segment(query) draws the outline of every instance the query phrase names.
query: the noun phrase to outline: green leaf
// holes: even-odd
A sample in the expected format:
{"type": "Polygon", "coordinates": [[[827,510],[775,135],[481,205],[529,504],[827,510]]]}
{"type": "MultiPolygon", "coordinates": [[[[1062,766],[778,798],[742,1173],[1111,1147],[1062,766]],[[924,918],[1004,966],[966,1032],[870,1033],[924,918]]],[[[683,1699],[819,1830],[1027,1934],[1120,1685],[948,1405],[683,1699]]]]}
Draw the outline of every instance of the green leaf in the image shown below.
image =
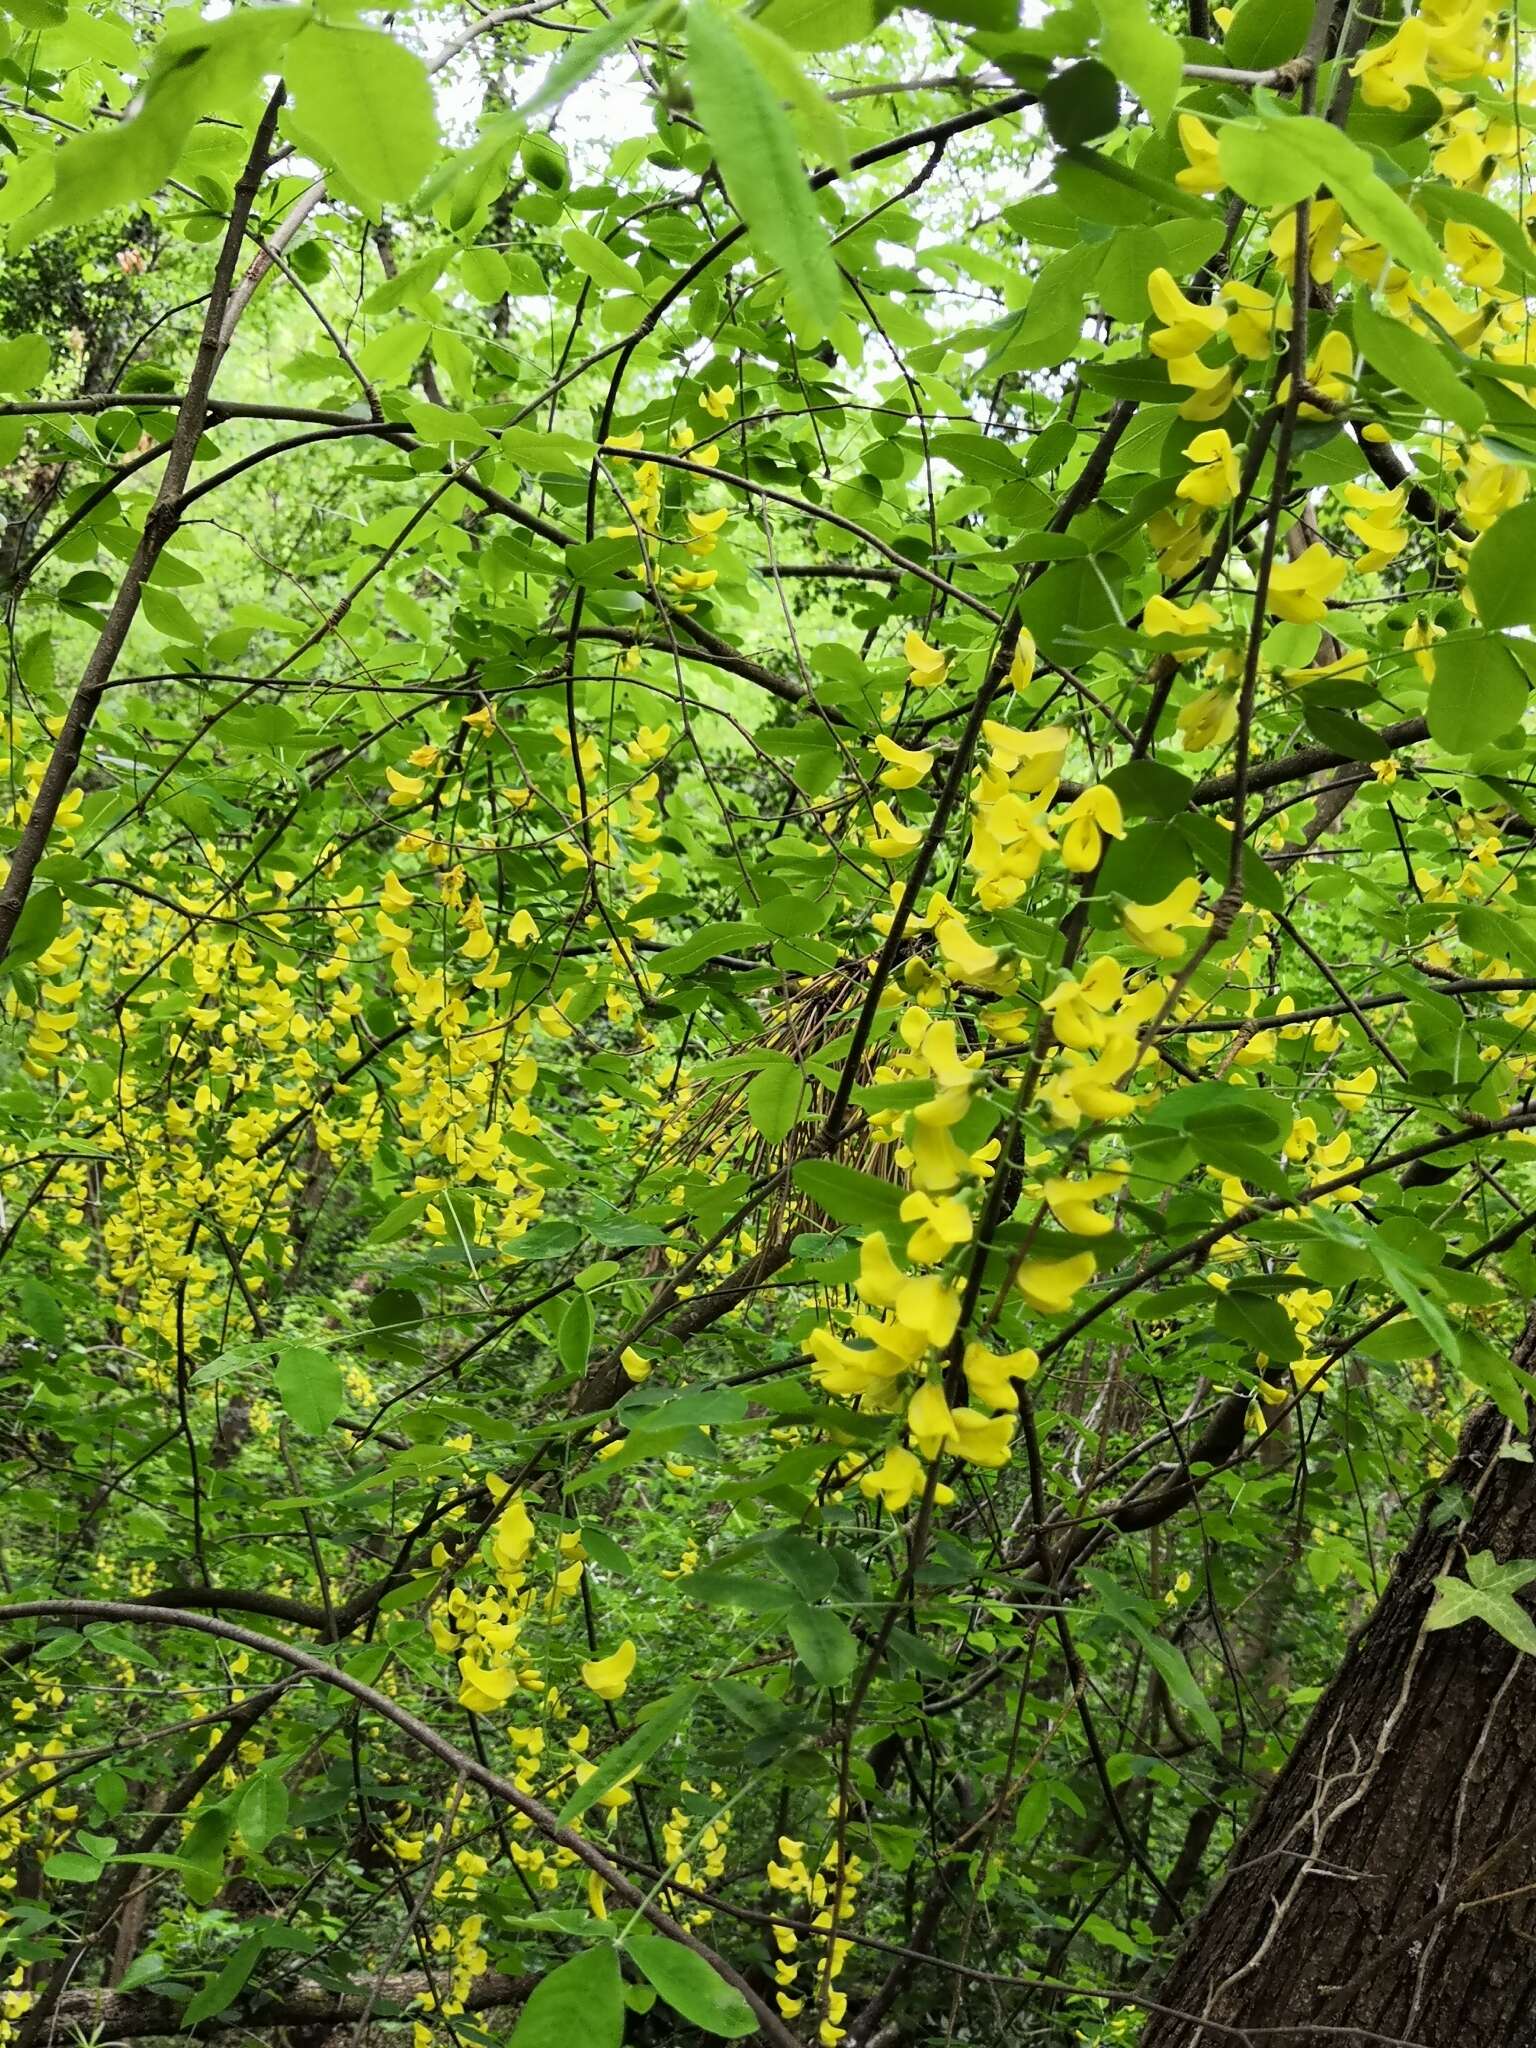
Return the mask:
{"type": "Polygon", "coordinates": [[[1420,1322],[1452,1364],[1460,1364],[1461,1349],[1457,1333],[1438,1304],[1420,1283],[1419,1275],[1412,1271],[1406,1258],[1380,1231],[1372,1229],[1367,1232],[1367,1245],[1382,1277],[1390,1288],[1420,1322]]]}
{"type": "Polygon", "coordinates": [[[809,1160],[798,1163],[793,1170],[793,1181],[798,1190],[837,1221],[860,1228],[895,1228],[904,1192],[891,1183],[832,1161],[809,1160]]]}
{"type": "Polygon", "coordinates": [[[1388,382],[1420,402],[1431,414],[1459,425],[1468,435],[1475,435],[1486,416],[1486,407],[1444,349],[1398,320],[1377,313],[1358,297],[1351,308],[1355,340],[1374,369],[1388,382]]]}
{"type": "Polygon", "coordinates": [[[47,374],[50,362],[50,348],[43,336],[36,334],[24,334],[0,344],[0,392],[31,394],[39,388],[47,374]]]}
{"type": "Polygon", "coordinates": [[[788,120],[741,37],[711,0],[694,0],[687,13],[687,56],[696,109],[732,202],[752,236],[814,318],[829,324],[839,312],[842,291],[822,221],[805,175],[788,120]]]}
{"type": "Polygon", "coordinates": [[[246,1983],[266,1944],[260,1935],[252,1935],[245,1940],[212,1979],[192,1999],[179,2016],[178,2030],[186,2030],[225,2011],[234,2001],[246,1983]]]}
{"type": "Polygon", "coordinates": [[[1182,1652],[1172,1643],[1154,1633],[1133,1617],[1125,1616],[1125,1623],[1141,1644],[1150,1660],[1162,1678],[1174,1703],[1189,1713],[1208,1740],[1218,1748],[1222,1739],[1221,1724],[1198,1684],[1182,1652]]]}
{"type": "Polygon", "coordinates": [[[57,1881],[69,1883],[94,1884],[100,1877],[104,1866],[101,1861],[76,1851],[64,1850],[49,1856],[43,1864],[44,1873],[57,1881]]]}
{"type": "Polygon", "coordinates": [[[29,31],[39,31],[59,26],[68,19],[67,0],[5,0],[3,11],[29,31]]]}
{"type": "Polygon", "coordinates": [[[755,1076],[747,1090],[747,1110],[753,1126],[769,1144],[780,1144],[789,1134],[799,1117],[805,1086],[800,1070],[792,1060],[784,1059],[774,1061],[755,1076]]]}
{"type": "MultiPolygon", "coordinates": [[[[1526,682],[1512,651],[1496,634],[1471,635],[1445,640],[1435,650],[1436,673],[1429,690],[1426,714],[1431,737],[1449,752],[1465,755],[1512,733],[1520,724],[1528,693],[1526,682]]],[[[1531,544],[1536,547],[1536,530],[1533,526],[1531,544]]],[[[1473,552],[1475,591],[1475,567],[1479,550],[1473,552]]]]}
{"type": "Polygon", "coordinates": [[[1212,1317],[1218,1330],[1266,1358],[1286,1362],[1301,1358],[1304,1349],[1287,1314],[1276,1300],[1254,1290],[1233,1288],[1217,1295],[1212,1317]]]}
{"type": "Polygon", "coordinates": [[[368,1234],[366,1242],[377,1245],[391,1242],[404,1235],[411,1225],[422,1217],[433,1199],[430,1193],[418,1193],[407,1197],[390,1208],[368,1234]]]}
{"type": "Polygon", "coordinates": [[[395,385],[407,382],[430,337],[430,325],[425,319],[416,317],[388,321],[377,329],[355,354],[359,366],[372,382],[379,385],[395,385]]]}
{"type": "Polygon", "coordinates": [[[50,885],[32,889],[14,928],[9,947],[0,966],[0,971],[10,970],[28,963],[46,951],[63,926],[63,898],[59,888],[50,885]]]}
{"type": "Polygon", "coordinates": [[[565,230],[561,237],[561,244],[575,267],[592,278],[600,287],[634,293],[643,290],[643,281],[639,273],[600,238],[584,230],[575,227],[565,230]]]}
{"type": "Polygon", "coordinates": [[[1472,1620],[1482,1620],[1522,1653],[1536,1655],[1536,1625],[1517,1603],[1513,1595],[1536,1576],[1536,1562],[1524,1561],[1498,1567],[1489,1551],[1481,1552],[1468,1559],[1468,1581],[1447,1576],[1435,1579],[1436,1596],[1422,1627],[1429,1632],[1455,1627],[1472,1620]]]}
{"type": "Polygon", "coordinates": [[[291,41],[284,72],[292,96],[295,123],[364,199],[385,204],[408,201],[432,167],[438,151],[438,127],[429,79],[421,58],[379,30],[315,20],[291,41]]]}
{"type": "Polygon", "coordinates": [[[1527,1431],[1529,1420],[1526,1394],[1516,1369],[1506,1356],[1477,1331],[1469,1330],[1462,1334],[1460,1368],[1467,1380],[1490,1398],[1521,1435],[1527,1431]]]}
{"type": "Polygon", "coordinates": [[[755,17],[755,22],[796,49],[811,51],[837,49],[872,33],[877,24],[874,0],[770,0],[755,17]]]}
{"type": "Polygon", "coordinates": [[[652,1935],[636,1933],[626,1938],[626,1952],[665,2002],[692,2025],[715,2037],[740,2040],[759,2032],[759,2023],[741,1992],[725,1982],[705,1960],[677,1942],[652,1935]]]}
{"type": "Polygon", "coordinates": [[[1290,206],[1326,184],[1360,232],[1381,243],[1415,275],[1440,277],[1444,262],[1437,243],[1411,210],[1376,171],[1371,154],[1332,125],[1316,116],[1275,114],[1265,109],[1252,120],[1229,123],[1221,132],[1219,151],[1222,172],[1237,193],[1257,206],[1290,206]]]}
{"type": "Polygon", "coordinates": [[[1219,157],[1222,174],[1237,193],[1254,204],[1269,207],[1292,206],[1316,190],[1319,174],[1302,153],[1288,151],[1276,131],[1278,124],[1251,120],[1230,122],[1219,133],[1219,157]]]}
{"type": "Polygon", "coordinates": [[[797,1654],[816,1684],[830,1688],[844,1684],[852,1675],[858,1660],[858,1645],[850,1630],[831,1610],[798,1602],[788,1608],[785,1620],[797,1654]]]}
{"type": "MultiPolygon", "coordinates": [[[[1214,218],[1216,211],[1209,201],[1185,192],[1170,181],[1157,178],[1108,154],[1086,146],[1066,150],[1057,169],[1058,189],[1062,188],[1068,175],[1086,173],[1150,200],[1165,211],[1205,219],[1214,218]]],[[[1131,224],[1139,224],[1140,216],[1132,212],[1131,224]]]]}
{"type": "Polygon", "coordinates": [[[1073,65],[1051,77],[1040,94],[1040,106],[1052,139],[1065,148],[1075,148],[1112,133],[1120,122],[1120,98],[1118,81],[1106,65],[1092,59],[1073,65]]]}
{"type": "Polygon", "coordinates": [[[815,83],[805,76],[790,47],[758,21],[739,14],[733,24],[769,88],[791,109],[803,146],[838,167],[846,169],[850,153],[849,130],[835,107],[815,83]]]}
{"type": "Polygon", "coordinates": [[[1536,546],[1536,502],[1529,502],[1506,512],[1478,539],[1470,554],[1469,579],[1481,623],[1488,628],[1536,624],[1536,576],[1532,575],[1533,550],[1536,546]]]}
{"type": "Polygon", "coordinates": [[[1308,731],[1326,746],[1349,760],[1371,761],[1381,758],[1385,750],[1379,732],[1345,713],[1316,704],[1304,695],[1302,699],[1302,717],[1308,731]]]}
{"type": "Polygon", "coordinates": [[[226,1851],[233,1829],[233,1814],[228,1804],[222,1803],[199,1812],[183,1845],[183,1884],[189,1898],[196,1905],[207,1906],[215,1896],[224,1880],[226,1851]]]}
{"type": "Polygon", "coordinates": [[[162,35],[135,111],[128,120],[88,132],[66,143],[54,158],[52,196],[13,231],[13,244],[138,203],[156,190],[173,172],[194,122],[205,116],[241,114],[243,102],[262,74],[278,68],[283,48],[306,17],[295,7],[239,8],[217,21],[179,24],[162,35]]]}
{"type": "Polygon", "coordinates": [[[32,1335],[55,1351],[62,1349],[68,1338],[68,1324],[61,1306],[53,1291],[39,1280],[27,1275],[18,1286],[18,1299],[26,1325],[32,1335]]]}
{"type": "Polygon", "coordinates": [[[325,1431],[338,1416],[345,1400],[341,1371],[332,1355],[311,1346],[286,1347],[278,1357],[275,1378],[278,1395],[290,1420],[305,1434],[318,1435],[325,1431]]]}
{"type": "Polygon", "coordinates": [[[1171,117],[1181,82],[1183,53],[1176,37],[1152,19],[1148,0],[1096,0],[1100,21],[1100,49],[1107,64],[1142,103],[1154,125],[1160,127],[1171,117]]]}
{"type": "Polygon", "coordinates": [[[594,2048],[620,2048],[624,2027],[622,1981],[615,1952],[609,1943],[603,1942],[572,1957],[545,1976],[530,1994],[510,2038],[509,2048],[594,2048]]]}
{"type": "Polygon", "coordinates": [[[260,1855],[287,1828],[289,1799],[286,1787],[278,1775],[264,1771],[252,1779],[239,1796],[235,1808],[235,1824],[242,1838],[253,1853],[260,1855]]]}
{"type": "Polygon", "coordinates": [[[1230,65],[1245,69],[1269,70],[1302,53],[1315,9],[1315,0],[1241,0],[1224,35],[1224,59],[1230,65]]]}
{"type": "Polygon", "coordinates": [[[633,1434],[736,1423],[746,1418],[749,1402],[742,1390],[728,1386],[683,1388],[678,1390],[654,1389],[648,1386],[636,1389],[625,1397],[620,1410],[623,1421],[633,1434]]]}
{"type": "Polygon", "coordinates": [[[651,1757],[687,1725],[702,1690],[696,1685],[686,1685],[658,1705],[627,1739],[605,1753],[588,1779],[576,1789],[559,1814],[561,1825],[570,1825],[606,1793],[635,1775],[651,1757]]]}
{"type": "Polygon", "coordinates": [[[651,964],[674,980],[691,972],[722,954],[737,952],[762,943],[765,933],[753,922],[719,922],[703,926],[684,941],[657,954],[651,964]]]}
{"type": "Polygon", "coordinates": [[[515,111],[510,121],[520,125],[560,104],[575,89],[598,70],[605,61],[646,29],[660,6],[660,0],[647,0],[617,17],[597,20],[566,48],[551,67],[542,85],[515,111]]]}
{"type": "Polygon", "coordinates": [[[556,1350],[563,1366],[572,1373],[583,1371],[589,1359],[594,1327],[593,1309],[586,1295],[576,1294],[562,1316],[556,1335],[556,1350]]]}

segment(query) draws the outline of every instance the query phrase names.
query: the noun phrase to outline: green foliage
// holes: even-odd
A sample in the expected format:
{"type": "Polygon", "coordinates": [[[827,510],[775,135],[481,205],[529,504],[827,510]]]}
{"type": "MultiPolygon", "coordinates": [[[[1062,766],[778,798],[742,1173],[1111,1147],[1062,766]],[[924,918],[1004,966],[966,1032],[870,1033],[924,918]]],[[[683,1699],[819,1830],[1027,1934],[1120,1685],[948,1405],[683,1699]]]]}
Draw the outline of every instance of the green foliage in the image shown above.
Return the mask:
{"type": "MultiPolygon", "coordinates": [[[[1384,1586],[1426,1499],[1436,1528],[1466,1511],[1457,1433],[1488,1402],[1529,1456],[1536,971],[1529,718],[1536,430],[1521,34],[1490,6],[1422,42],[1346,9],[1311,72],[1312,0],[1242,0],[1226,23],[1158,1],[656,1],[616,8],[170,11],[16,0],[0,23],[0,561],[8,697],[0,773],[0,1539],[5,1559],[0,2042],[92,2034],[114,1943],[132,2013],[165,2037],[303,2030],[535,2048],[751,2039],[797,2048],[1036,2038],[1047,2048],[1133,2041],[1175,1943],[1162,1885],[1191,1913],[1384,1586]]],[[[1529,1650],[1532,1568],[1479,1555],[1437,1583],[1428,1629],[1478,1622],[1529,1650]]]]}
{"type": "Polygon", "coordinates": [[[1457,1627],[1474,1620],[1484,1622],[1518,1650],[1536,1655],[1536,1625],[1513,1597],[1536,1579],[1536,1561],[1517,1561],[1500,1566],[1488,1550],[1468,1556],[1466,1580],[1446,1576],[1435,1579],[1435,1599],[1423,1623],[1426,1631],[1457,1627]]]}
{"type": "Polygon", "coordinates": [[[511,2048],[567,2048],[574,2035],[598,2048],[617,2048],[623,2036],[624,2016],[619,1968],[611,1945],[600,1943],[573,1956],[546,1975],[532,1993],[511,2035],[511,2048]]]}

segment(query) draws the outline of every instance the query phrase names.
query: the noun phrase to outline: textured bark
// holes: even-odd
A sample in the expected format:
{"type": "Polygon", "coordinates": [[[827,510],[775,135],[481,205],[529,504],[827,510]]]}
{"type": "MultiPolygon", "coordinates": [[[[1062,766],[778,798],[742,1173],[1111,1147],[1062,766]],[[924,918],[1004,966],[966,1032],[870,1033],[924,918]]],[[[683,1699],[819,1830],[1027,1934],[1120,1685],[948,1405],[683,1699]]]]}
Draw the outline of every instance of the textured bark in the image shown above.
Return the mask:
{"type": "MultiPolygon", "coordinates": [[[[266,2001],[241,1999],[228,2011],[204,2023],[198,2034],[228,2031],[252,2032],[278,2028],[328,2029],[367,2016],[380,2027],[395,2018],[419,2016],[416,2000],[429,1989],[423,1974],[386,1976],[378,1987],[344,1994],[314,1985],[302,1985],[284,1995],[266,2001]]],[[[189,2039],[179,2025],[180,2004],[152,1993],[81,1989],[66,1992],[58,2003],[48,2038],[75,2042],[82,2033],[106,2040],[153,2038],[189,2039]]],[[[490,1973],[476,1980],[466,1995],[464,2009],[473,2012],[523,2005],[536,1980],[490,1973]]]]}
{"type": "Polygon", "coordinates": [[[1421,1631],[1437,1574],[1462,1574],[1466,1554],[1487,1548],[1502,1562],[1536,1556],[1536,1465],[1500,1454],[1515,1435],[1496,1411],[1484,1408],[1469,1421],[1458,1453],[1384,1593],[1231,1859],[1225,1880],[1199,1919],[1157,1997],[1181,2018],[1153,2016],[1142,2035],[1142,2048],[1211,2048],[1245,2029],[1285,2029],[1286,2048],[1335,2048],[1352,2039],[1418,2044],[1418,2048],[1536,2048],[1536,1664],[1479,1621],[1428,1634],[1421,1631]]]}

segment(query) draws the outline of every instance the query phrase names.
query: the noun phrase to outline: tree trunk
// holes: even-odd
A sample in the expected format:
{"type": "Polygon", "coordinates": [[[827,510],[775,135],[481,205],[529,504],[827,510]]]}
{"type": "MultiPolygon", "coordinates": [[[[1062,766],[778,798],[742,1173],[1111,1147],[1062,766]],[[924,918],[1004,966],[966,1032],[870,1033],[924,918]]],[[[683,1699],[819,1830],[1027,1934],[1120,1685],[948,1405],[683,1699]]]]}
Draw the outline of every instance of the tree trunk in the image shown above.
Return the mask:
{"type": "MultiPolygon", "coordinates": [[[[1483,1408],[1468,1422],[1459,1451],[1389,1584],[1232,1856],[1225,1879],[1199,1919],[1157,1996],[1165,2011],[1148,2019],[1141,2048],[1213,2048],[1244,2028],[1289,2028],[1284,2048],[1340,2048],[1348,2041],[1385,2041],[1422,2048],[1536,2048],[1536,1657],[1522,1655],[1480,1620],[1425,1635],[1421,1628],[1438,1574],[1464,1575],[1465,1555],[1490,1549],[1500,1562],[1536,1556],[1536,1468],[1522,1456],[1499,1456],[1516,1435],[1495,1409],[1483,1408]]],[[[1525,1365],[1536,1335],[1535,1316],[1516,1356],[1525,1365]]]]}

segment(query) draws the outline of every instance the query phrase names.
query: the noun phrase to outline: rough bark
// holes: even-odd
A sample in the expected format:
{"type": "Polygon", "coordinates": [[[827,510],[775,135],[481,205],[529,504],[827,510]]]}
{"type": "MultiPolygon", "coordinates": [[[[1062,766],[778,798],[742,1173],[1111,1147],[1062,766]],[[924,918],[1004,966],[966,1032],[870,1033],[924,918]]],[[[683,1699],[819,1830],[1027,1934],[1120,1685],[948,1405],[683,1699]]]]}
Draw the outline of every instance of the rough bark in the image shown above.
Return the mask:
{"type": "MultiPolygon", "coordinates": [[[[420,2014],[416,2002],[429,1988],[423,1974],[410,1973],[383,1978],[378,1986],[344,1993],[306,1983],[281,1996],[263,2001],[243,2000],[204,2024],[200,2032],[261,2031],[279,2028],[327,2029],[368,2016],[378,2026],[420,2014]]],[[[66,1992],[57,2004],[49,2039],[76,2041],[82,2032],[107,2040],[151,2038],[188,2038],[179,2025],[181,2005],[151,1992],[79,1989],[66,1992]]],[[[536,1979],[491,1973],[476,1980],[465,1996],[464,2009],[470,2013],[523,2004],[536,1979]]]]}
{"type": "MultiPolygon", "coordinates": [[[[1245,2029],[1285,2029],[1286,2048],[1335,2048],[1352,2040],[1460,2048],[1536,2048],[1536,1657],[1522,1655],[1480,1620],[1426,1634],[1422,1628],[1438,1574],[1463,1575],[1465,1555],[1487,1549],[1501,1562],[1536,1556],[1536,1471],[1509,1425],[1487,1407],[1469,1421],[1458,1452],[1384,1592],[1232,1857],[1224,1881],[1196,1924],[1157,1997],[1177,2017],[1153,2016],[1142,2035],[1142,2048],[1211,2048],[1245,2029]]],[[[1521,1363],[1532,1352],[1536,1317],[1521,1345],[1521,1363]]]]}

